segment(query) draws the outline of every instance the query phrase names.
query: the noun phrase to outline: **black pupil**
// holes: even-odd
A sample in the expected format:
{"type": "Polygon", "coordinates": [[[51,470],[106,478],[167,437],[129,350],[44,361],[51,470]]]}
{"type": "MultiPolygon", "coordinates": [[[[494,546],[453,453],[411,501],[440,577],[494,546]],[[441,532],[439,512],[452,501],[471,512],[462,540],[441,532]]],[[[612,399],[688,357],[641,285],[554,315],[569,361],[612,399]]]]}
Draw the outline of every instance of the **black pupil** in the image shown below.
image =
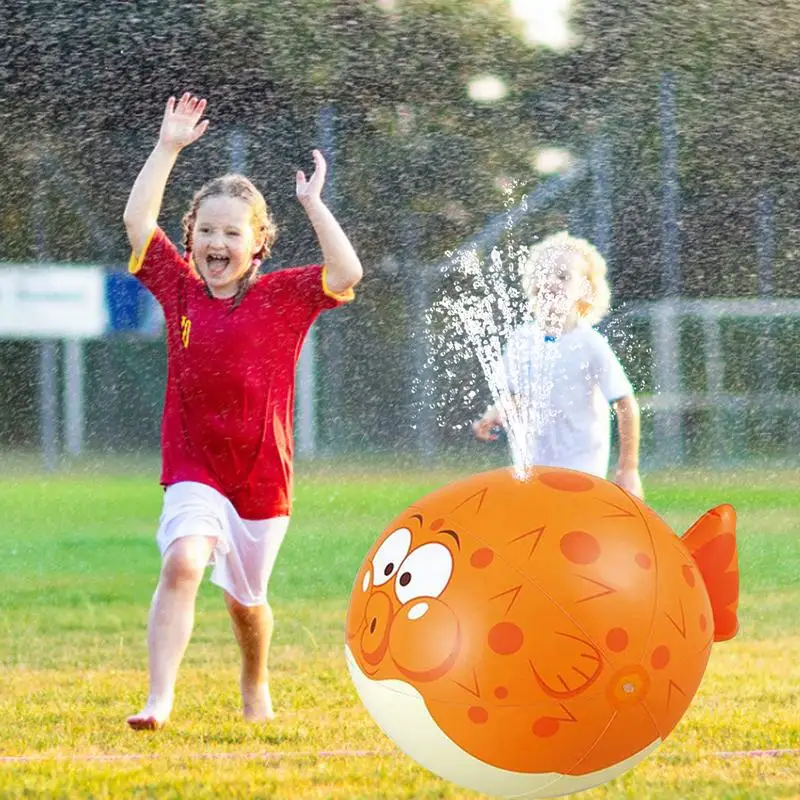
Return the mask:
{"type": "Polygon", "coordinates": [[[393,571],[394,569],[394,564],[390,562],[386,566],[384,570],[384,575],[388,577],[393,571]]]}
{"type": "Polygon", "coordinates": [[[404,572],[400,577],[399,582],[401,586],[406,587],[411,580],[411,574],[408,572],[404,572]]]}

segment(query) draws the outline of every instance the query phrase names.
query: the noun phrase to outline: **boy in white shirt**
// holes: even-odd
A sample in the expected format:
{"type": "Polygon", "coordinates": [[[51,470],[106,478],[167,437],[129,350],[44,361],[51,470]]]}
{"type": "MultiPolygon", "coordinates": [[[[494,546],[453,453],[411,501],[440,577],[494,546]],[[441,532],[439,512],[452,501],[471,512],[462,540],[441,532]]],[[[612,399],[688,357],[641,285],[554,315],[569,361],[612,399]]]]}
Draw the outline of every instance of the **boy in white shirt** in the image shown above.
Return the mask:
{"type": "MultiPolygon", "coordinates": [[[[512,333],[503,354],[510,393],[522,414],[532,406],[539,423],[527,425],[525,445],[527,463],[575,469],[604,478],[608,475],[610,451],[610,407],[616,412],[620,442],[620,455],[614,479],[623,488],[639,497],[643,496],[639,467],[640,413],[631,385],[606,339],[593,328],[608,312],[610,297],[605,261],[597,250],[587,242],[563,232],[549,237],[531,248],[524,272],[524,288],[531,301],[534,318],[512,333]]],[[[486,442],[498,438],[493,430],[505,424],[500,409],[491,405],[473,427],[475,435],[486,442]]]]}

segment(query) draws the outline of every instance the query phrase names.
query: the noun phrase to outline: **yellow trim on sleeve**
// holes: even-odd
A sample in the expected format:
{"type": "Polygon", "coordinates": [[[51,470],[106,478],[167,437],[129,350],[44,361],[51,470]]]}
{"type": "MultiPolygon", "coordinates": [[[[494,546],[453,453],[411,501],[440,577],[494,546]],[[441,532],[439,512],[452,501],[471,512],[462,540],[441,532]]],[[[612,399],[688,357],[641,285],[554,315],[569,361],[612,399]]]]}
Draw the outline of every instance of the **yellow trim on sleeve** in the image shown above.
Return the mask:
{"type": "Polygon", "coordinates": [[[348,302],[353,300],[355,296],[352,286],[343,292],[334,292],[327,286],[327,265],[323,265],[322,274],[322,286],[325,294],[330,297],[341,302],[348,302]]]}
{"type": "Polygon", "coordinates": [[[129,261],[128,268],[128,272],[135,275],[141,268],[145,257],[147,253],[152,240],[157,231],[157,227],[154,228],[148,237],[140,255],[137,257],[135,252],[132,251],[129,261]]]}

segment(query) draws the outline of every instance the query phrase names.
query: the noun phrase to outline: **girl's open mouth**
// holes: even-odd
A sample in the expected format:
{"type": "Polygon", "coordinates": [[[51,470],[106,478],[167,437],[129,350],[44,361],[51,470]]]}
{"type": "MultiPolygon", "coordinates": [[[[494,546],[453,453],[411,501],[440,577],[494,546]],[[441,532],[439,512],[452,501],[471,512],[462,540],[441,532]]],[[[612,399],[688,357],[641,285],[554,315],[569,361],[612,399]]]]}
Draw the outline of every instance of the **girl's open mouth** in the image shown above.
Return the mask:
{"type": "Polygon", "coordinates": [[[225,272],[231,260],[227,257],[221,256],[208,256],[206,260],[207,268],[211,276],[217,278],[221,276],[225,272]]]}

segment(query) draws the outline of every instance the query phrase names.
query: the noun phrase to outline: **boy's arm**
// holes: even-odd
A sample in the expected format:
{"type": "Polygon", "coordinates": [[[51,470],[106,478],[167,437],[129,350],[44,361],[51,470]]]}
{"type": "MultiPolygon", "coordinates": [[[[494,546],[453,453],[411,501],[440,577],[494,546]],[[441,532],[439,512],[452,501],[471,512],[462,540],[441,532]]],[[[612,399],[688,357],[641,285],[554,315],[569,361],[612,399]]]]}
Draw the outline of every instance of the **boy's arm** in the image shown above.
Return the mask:
{"type": "Polygon", "coordinates": [[[359,259],[351,243],[332,213],[323,202],[321,198],[321,191],[325,176],[326,166],[320,151],[314,150],[315,171],[307,182],[302,172],[297,172],[297,198],[303,206],[315,231],[322,251],[327,287],[329,291],[335,294],[344,293],[353,288],[363,277],[363,269],[359,259]]]}
{"type": "Polygon", "coordinates": [[[123,218],[130,244],[137,257],[141,254],[156,226],[166,184],[178,156],[183,147],[197,140],[207,128],[208,120],[198,123],[207,102],[185,93],[175,107],[175,97],[170,97],[167,103],[158,141],[134,182],[124,213],[123,218]]]}
{"type": "Polygon", "coordinates": [[[620,453],[615,480],[622,487],[638,497],[643,497],[643,492],[639,469],[640,425],[640,411],[638,403],[633,395],[628,395],[616,401],[613,406],[616,413],[620,444],[620,453]]]}

